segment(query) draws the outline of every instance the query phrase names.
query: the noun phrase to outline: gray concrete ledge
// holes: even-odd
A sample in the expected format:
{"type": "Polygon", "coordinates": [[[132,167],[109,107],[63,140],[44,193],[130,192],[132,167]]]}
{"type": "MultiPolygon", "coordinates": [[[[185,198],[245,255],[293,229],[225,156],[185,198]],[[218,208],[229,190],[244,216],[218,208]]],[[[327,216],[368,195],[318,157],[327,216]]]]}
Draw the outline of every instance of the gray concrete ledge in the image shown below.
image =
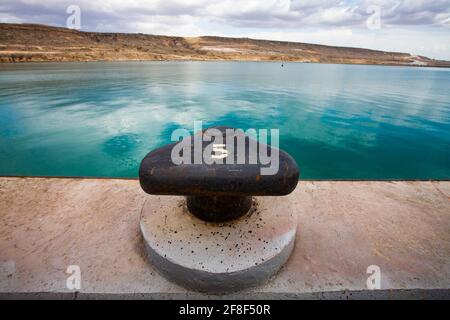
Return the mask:
{"type": "Polygon", "coordinates": [[[423,299],[450,298],[450,182],[428,182],[320,181],[301,181],[290,197],[294,204],[299,223],[295,248],[286,265],[265,285],[224,296],[211,296],[187,290],[176,285],[162,277],[147,260],[139,228],[139,216],[144,200],[150,196],[156,203],[160,197],[143,194],[136,180],[104,179],[14,178],[0,178],[0,299],[28,298],[88,299],[107,298],[179,299],[184,298],[206,299],[215,298],[270,299],[384,298],[423,299]],[[69,276],[65,272],[68,265],[78,265],[81,269],[81,290],[67,290],[66,281],[69,276]],[[366,270],[369,265],[378,265],[381,270],[381,290],[368,290],[366,284],[367,277],[366,270]]]}

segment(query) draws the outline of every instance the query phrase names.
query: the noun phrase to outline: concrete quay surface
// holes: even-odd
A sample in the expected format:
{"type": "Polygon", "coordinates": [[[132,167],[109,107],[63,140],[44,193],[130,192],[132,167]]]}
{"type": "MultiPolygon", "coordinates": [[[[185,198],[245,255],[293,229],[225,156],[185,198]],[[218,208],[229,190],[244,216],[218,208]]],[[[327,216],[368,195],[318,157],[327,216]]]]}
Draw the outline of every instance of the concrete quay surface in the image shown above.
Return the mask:
{"type": "Polygon", "coordinates": [[[160,197],[147,195],[141,189],[137,180],[62,178],[18,178],[0,177],[0,299],[28,298],[32,299],[47,298],[68,299],[125,298],[169,299],[178,298],[210,299],[259,298],[295,299],[314,298],[321,299],[384,298],[419,299],[450,298],[450,181],[300,181],[295,191],[290,195],[298,221],[297,237],[294,250],[284,267],[264,285],[227,295],[208,295],[184,289],[162,277],[148,261],[139,229],[139,217],[145,200],[160,201],[160,197]],[[81,272],[81,289],[67,289],[67,281],[71,275],[65,272],[70,265],[78,265],[81,272]],[[368,267],[374,265],[380,268],[380,289],[370,290],[367,285],[368,267]]]}

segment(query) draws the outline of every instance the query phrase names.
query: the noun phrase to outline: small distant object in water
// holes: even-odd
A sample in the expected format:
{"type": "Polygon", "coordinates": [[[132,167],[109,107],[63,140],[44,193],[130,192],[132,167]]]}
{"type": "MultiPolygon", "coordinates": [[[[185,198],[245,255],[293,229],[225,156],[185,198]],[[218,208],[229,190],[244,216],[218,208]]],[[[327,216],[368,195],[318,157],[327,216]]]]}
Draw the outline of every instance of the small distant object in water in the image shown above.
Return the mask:
{"type": "Polygon", "coordinates": [[[281,67],[284,67],[284,63],[282,61],[281,67]]]}

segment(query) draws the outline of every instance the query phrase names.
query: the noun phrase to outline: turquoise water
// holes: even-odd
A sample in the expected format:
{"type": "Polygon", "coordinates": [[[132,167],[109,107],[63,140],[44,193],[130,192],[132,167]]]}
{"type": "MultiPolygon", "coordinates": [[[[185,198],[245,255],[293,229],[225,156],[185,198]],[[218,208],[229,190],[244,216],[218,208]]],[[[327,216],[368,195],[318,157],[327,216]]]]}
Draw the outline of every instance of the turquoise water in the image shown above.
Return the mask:
{"type": "Polygon", "coordinates": [[[301,168],[301,178],[312,179],[450,179],[450,69],[287,63],[282,68],[280,63],[244,62],[100,62],[95,63],[60,63],[6,64],[0,65],[0,175],[136,177],[139,162],[149,150],[170,142],[171,130],[180,127],[191,129],[195,120],[203,120],[205,125],[226,125],[241,128],[280,128],[280,146],[294,156],[301,168]]]}

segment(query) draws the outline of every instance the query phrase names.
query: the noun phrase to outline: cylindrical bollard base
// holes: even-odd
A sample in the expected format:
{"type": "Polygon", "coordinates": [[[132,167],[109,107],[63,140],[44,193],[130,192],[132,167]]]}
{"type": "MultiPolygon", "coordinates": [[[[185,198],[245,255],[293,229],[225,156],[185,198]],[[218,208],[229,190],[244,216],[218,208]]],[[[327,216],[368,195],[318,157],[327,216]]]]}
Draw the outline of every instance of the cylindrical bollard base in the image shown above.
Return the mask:
{"type": "Polygon", "coordinates": [[[181,285],[193,290],[211,293],[226,293],[245,289],[265,282],[285,263],[293,249],[296,236],[297,225],[295,213],[289,197],[254,197],[252,206],[248,213],[241,218],[221,223],[211,223],[200,219],[190,213],[183,196],[150,196],[145,203],[142,212],[140,226],[148,257],[155,268],[168,278],[181,285]]]}

